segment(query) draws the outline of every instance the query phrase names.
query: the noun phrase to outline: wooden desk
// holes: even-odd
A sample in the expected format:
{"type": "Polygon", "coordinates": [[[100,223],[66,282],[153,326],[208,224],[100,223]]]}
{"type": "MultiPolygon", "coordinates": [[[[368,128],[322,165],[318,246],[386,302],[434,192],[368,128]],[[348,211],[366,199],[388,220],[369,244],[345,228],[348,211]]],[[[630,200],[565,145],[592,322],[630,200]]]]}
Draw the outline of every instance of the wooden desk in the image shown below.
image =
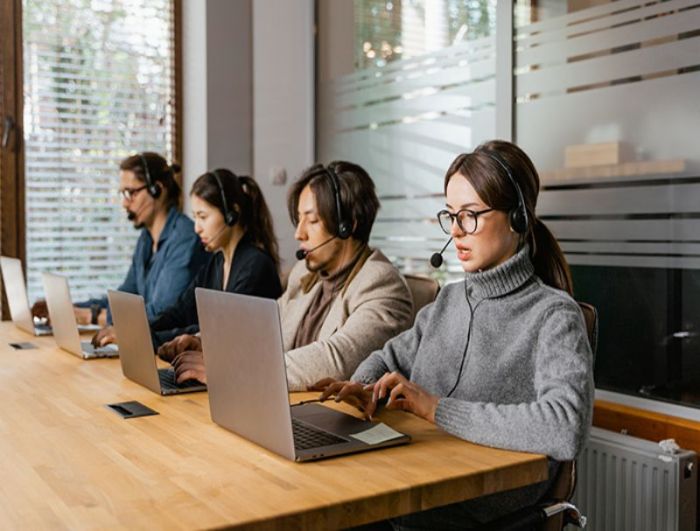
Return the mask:
{"type": "MultiPolygon", "coordinates": [[[[328,529],[359,524],[451,503],[544,480],[548,472],[544,456],[496,450],[474,445],[446,435],[426,422],[401,412],[384,412],[380,418],[415,439],[410,445],[304,464],[292,463],[211,423],[206,393],[163,398],[122,377],[118,359],[83,361],[55,347],[52,338],[34,338],[6,323],[0,323],[0,454],[2,458],[0,485],[0,519],[4,528],[139,528],[198,529],[224,526],[263,529],[310,528],[328,529]],[[125,420],[105,408],[104,404],[135,399],[158,411],[161,415],[125,420]],[[37,350],[13,350],[7,343],[12,341],[29,341],[39,346],[37,350]]],[[[293,395],[294,402],[308,395],[293,395]]]]}

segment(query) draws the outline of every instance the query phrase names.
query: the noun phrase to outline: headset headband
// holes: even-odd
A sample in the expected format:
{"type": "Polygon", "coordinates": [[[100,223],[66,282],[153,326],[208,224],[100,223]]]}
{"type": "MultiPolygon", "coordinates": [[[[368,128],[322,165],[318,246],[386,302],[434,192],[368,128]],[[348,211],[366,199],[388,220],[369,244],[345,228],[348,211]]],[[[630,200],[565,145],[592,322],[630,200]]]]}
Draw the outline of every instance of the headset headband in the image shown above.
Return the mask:
{"type": "Polygon", "coordinates": [[[520,234],[526,233],[528,228],[528,215],[522,190],[512,174],[508,166],[499,155],[494,152],[483,150],[484,153],[493,160],[503,169],[516,192],[518,203],[515,209],[512,209],[509,214],[511,228],[516,232],[520,234]]]}
{"type": "MultiPolygon", "coordinates": [[[[214,170],[209,174],[213,175],[218,186],[222,200],[224,220],[227,226],[231,226],[235,225],[238,221],[238,213],[234,208],[233,210],[229,208],[222,181],[219,175],[218,170],[214,170]]],[[[231,173],[236,181],[238,178],[235,173],[231,172],[231,173]]]]}

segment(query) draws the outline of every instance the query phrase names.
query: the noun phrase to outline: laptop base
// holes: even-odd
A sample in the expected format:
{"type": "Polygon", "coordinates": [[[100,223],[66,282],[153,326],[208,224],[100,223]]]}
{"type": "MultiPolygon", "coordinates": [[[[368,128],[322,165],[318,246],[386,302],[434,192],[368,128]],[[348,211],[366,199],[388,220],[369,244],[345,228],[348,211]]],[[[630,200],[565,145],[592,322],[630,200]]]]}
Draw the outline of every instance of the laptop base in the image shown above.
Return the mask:
{"type": "Polygon", "coordinates": [[[299,462],[311,461],[335,456],[361,452],[379,448],[404,444],[410,442],[410,437],[405,435],[376,444],[368,444],[350,436],[374,427],[376,424],[330,408],[316,403],[291,407],[293,425],[298,424],[314,427],[329,436],[341,440],[333,444],[304,449],[296,447],[299,441],[296,430],[294,434],[295,442],[295,460],[299,462]]]}
{"type": "Polygon", "coordinates": [[[46,325],[35,325],[34,328],[34,335],[38,337],[47,336],[52,336],[53,332],[51,327],[46,325]]]}

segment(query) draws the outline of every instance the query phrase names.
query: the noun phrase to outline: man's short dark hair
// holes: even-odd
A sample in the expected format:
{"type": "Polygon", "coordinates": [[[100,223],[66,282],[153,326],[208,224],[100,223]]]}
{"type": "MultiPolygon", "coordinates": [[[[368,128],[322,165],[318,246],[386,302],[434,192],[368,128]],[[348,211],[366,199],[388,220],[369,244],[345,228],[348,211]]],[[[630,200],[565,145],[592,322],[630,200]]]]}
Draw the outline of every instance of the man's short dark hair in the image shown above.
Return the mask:
{"type": "Polygon", "coordinates": [[[333,184],[326,168],[331,167],[338,178],[342,216],[353,226],[352,237],[365,243],[369,241],[370,233],[380,205],[376,194],[374,182],[365,170],[359,165],[344,161],[336,161],[331,163],[326,167],[320,164],[316,164],[304,171],[300,178],[291,186],[288,196],[288,208],[290,217],[295,226],[298,224],[298,208],[299,198],[304,188],[309,185],[314,194],[318,213],[326,228],[332,234],[337,235],[339,222],[335,199],[333,184]]]}

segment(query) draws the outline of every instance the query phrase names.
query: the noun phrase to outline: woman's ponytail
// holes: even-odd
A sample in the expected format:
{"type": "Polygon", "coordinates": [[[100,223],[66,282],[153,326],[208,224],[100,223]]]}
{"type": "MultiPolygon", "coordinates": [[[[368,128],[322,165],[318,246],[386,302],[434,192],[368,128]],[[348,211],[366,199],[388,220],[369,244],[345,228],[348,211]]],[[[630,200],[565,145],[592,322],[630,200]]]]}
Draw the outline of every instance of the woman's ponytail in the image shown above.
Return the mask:
{"type": "Polygon", "coordinates": [[[563,253],[556,239],[544,223],[537,218],[533,217],[533,224],[530,236],[530,244],[532,260],[536,275],[540,277],[545,284],[567,292],[573,296],[573,283],[569,266],[563,253]]]}
{"type": "Polygon", "coordinates": [[[247,231],[253,242],[270,255],[278,269],[280,264],[278,245],[274,232],[272,217],[261,190],[255,180],[247,176],[240,176],[238,179],[244,192],[250,201],[250,218],[246,224],[247,231]]]}

